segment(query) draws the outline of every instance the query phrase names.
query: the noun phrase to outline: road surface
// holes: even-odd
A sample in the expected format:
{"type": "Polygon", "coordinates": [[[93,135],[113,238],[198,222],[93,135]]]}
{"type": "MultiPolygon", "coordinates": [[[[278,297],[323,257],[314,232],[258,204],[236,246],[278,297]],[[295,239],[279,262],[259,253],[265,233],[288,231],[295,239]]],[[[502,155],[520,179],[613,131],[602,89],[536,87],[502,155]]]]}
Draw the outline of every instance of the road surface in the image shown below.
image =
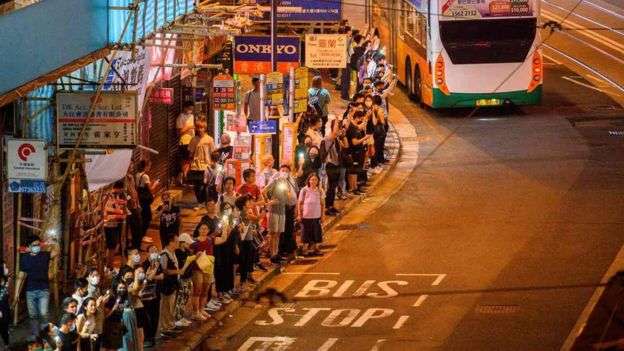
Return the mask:
{"type": "MultiPolygon", "coordinates": [[[[418,148],[402,154],[403,159],[415,161],[416,167],[403,184],[381,207],[365,215],[357,211],[345,217],[343,226],[336,227],[332,234],[342,238],[323,260],[291,266],[270,284],[294,301],[276,306],[248,304],[239,310],[211,340],[213,349],[227,350],[557,350],[564,343],[595,288],[623,244],[621,229],[624,222],[624,136],[612,131],[622,131],[622,109],[604,94],[564,79],[576,75],[560,65],[551,62],[547,65],[544,104],[511,112],[481,111],[468,120],[464,109],[441,112],[424,111],[399,94],[392,99],[418,133],[418,148]]],[[[386,181],[395,182],[392,171],[386,181]]],[[[385,194],[372,194],[371,201],[385,194]]]]}

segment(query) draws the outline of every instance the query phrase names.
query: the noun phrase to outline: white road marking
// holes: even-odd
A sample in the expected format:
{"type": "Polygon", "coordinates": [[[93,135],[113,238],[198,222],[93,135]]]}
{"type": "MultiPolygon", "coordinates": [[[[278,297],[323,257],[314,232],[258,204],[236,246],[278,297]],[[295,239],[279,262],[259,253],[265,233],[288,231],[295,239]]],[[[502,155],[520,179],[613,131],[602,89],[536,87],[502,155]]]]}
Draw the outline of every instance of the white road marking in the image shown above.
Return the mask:
{"type": "Polygon", "coordinates": [[[251,350],[258,351],[265,351],[269,350],[276,351],[282,351],[287,350],[289,346],[293,344],[296,340],[296,338],[284,337],[279,336],[275,337],[251,337],[246,340],[238,349],[238,351],[247,351],[251,350]],[[260,346],[255,344],[260,343],[260,346]]]}
{"type": "Polygon", "coordinates": [[[407,315],[403,315],[399,317],[399,318],[393,327],[393,329],[400,329],[407,320],[410,317],[407,315]]]}
{"type": "Polygon", "coordinates": [[[436,278],[431,285],[435,286],[439,285],[442,281],[447,275],[448,274],[438,274],[418,273],[397,273],[396,276],[436,276],[436,278]]]}
{"type": "Polygon", "coordinates": [[[366,280],[353,294],[353,296],[362,296],[375,282],[375,280],[366,280]]]}
{"type": "Polygon", "coordinates": [[[323,344],[317,351],[328,351],[338,340],[338,338],[328,338],[323,344]]]}
{"type": "Polygon", "coordinates": [[[624,15],[606,8],[600,6],[590,1],[585,1],[584,4],[593,6],[594,7],[604,12],[606,12],[618,17],[624,19],[624,15]]]}
{"type": "Polygon", "coordinates": [[[580,86],[586,87],[586,88],[601,92],[606,94],[611,92],[598,88],[591,85],[580,82],[574,79],[567,76],[562,76],[563,80],[564,79],[580,86]]]}
{"type": "MultiPolygon", "coordinates": [[[[623,35],[624,33],[609,27],[599,22],[593,20],[587,17],[581,15],[576,12],[575,12],[571,14],[576,17],[581,18],[593,24],[601,27],[606,30],[608,30],[614,33],[619,35],[623,35]]],[[[542,2],[566,12],[570,11],[570,10],[560,6],[556,5],[544,0],[542,0],[542,2]]],[[[588,4],[587,0],[584,4],[588,4]]]]}
{"type": "Polygon", "coordinates": [[[342,296],[351,286],[355,281],[356,280],[346,280],[334,293],[332,296],[333,297],[342,297],[342,296]]]}
{"type": "Polygon", "coordinates": [[[428,297],[430,295],[420,295],[416,301],[412,306],[415,307],[420,307],[428,297]]]}
{"type": "MultiPolygon", "coordinates": [[[[582,332],[590,315],[598,302],[600,297],[605,289],[606,288],[601,286],[596,288],[592,296],[583,310],[573,328],[564,342],[561,348],[562,351],[567,351],[571,349],[576,339],[582,332]]],[[[601,283],[606,284],[612,276],[624,267],[624,246],[622,246],[612,263],[601,280],[601,283]]]]}
{"type": "Polygon", "coordinates": [[[375,344],[371,349],[371,351],[379,351],[380,349],[379,347],[388,340],[386,339],[378,339],[375,344]]]}
{"type": "MultiPolygon", "coordinates": [[[[588,31],[582,26],[573,21],[568,18],[566,22],[571,28],[576,29],[580,29],[578,34],[585,36],[598,42],[603,44],[607,43],[611,49],[619,52],[624,54],[624,46],[616,41],[609,38],[601,34],[596,33],[588,31]]],[[[549,11],[542,9],[541,12],[542,16],[549,19],[557,21],[561,21],[563,18],[549,11]]]]}

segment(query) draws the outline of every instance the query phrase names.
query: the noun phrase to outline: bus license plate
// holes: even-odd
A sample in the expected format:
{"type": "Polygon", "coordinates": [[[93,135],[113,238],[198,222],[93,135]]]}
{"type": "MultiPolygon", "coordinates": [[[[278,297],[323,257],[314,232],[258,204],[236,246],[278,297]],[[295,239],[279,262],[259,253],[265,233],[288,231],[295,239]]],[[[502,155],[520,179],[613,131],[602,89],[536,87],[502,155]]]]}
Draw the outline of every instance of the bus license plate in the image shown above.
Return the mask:
{"type": "Polygon", "coordinates": [[[502,104],[502,101],[499,99],[479,99],[477,100],[476,101],[476,106],[497,106],[502,104]]]}

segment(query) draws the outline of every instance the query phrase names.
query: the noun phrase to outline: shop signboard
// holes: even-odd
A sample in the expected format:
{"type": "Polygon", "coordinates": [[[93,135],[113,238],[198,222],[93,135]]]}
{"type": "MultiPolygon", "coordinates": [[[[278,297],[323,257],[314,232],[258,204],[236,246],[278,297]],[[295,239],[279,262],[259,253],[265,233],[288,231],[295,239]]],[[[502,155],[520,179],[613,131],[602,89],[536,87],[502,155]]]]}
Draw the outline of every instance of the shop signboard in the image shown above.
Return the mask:
{"type": "Polygon", "coordinates": [[[81,139],[79,147],[97,149],[122,148],[134,147],[137,143],[137,92],[102,92],[98,101],[94,101],[96,93],[86,92],[59,92],[57,96],[57,143],[60,148],[73,148],[78,140],[79,135],[84,124],[88,123],[81,139]],[[93,103],[94,105],[93,111],[89,119],[87,116],[93,103]]]}
{"type": "Polygon", "coordinates": [[[262,134],[276,134],[277,132],[278,124],[276,119],[268,119],[270,120],[259,121],[249,120],[248,125],[249,133],[253,135],[262,134]]]}
{"type": "Polygon", "coordinates": [[[306,34],[305,39],[305,63],[307,67],[314,68],[345,68],[347,63],[347,37],[343,34],[306,34]]]}
{"type": "Polygon", "coordinates": [[[150,96],[150,102],[155,103],[167,105],[172,105],[173,103],[174,89],[172,88],[165,88],[159,87],[161,88],[155,88],[152,92],[150,96]]]}
{"type": "Polygon", "coordinates": [[[9,192],[14,193],[45,193],[47,188],[46,182],[41,180],[19,179],[9,179],[8,184],[8,188],[9,192]]]}
{"type": "MultiPolygon", "coordinates": [[[[339,22],[341,19],[342,1],[338,0],[333,1],[321,0],[282,0],[278,6],[277,19],[281,22],[339,22]]],[[[261,5],[260,9],[264,12],[260,20],[270,20],[270,2],[266,0],[257,2],[261,5]]]]}
{"type": "Polygon", "coordinates": [[[511,17],[529,17],[533,15],[534,0],[440,0],[440,8],[443,16],[440,16],[440,20],[454,20],[473,19],[488,18],[511,17]]]}
{"type": "Polygon", "coordinates": [[[213,86],[212,101],[214,110],[236,110],[236,94],[235,83],[231,76],[224,74],[220,74],[213,78],[213,86]]]}
{"type": "Polygon", "coordinates": [[[266,75],[265,85],[265,89],[266,95],[265,104],[268,106],[279,106],[283,104],[284,87],[283,80],[283,74],[279,72],[272,72],[266,75]]]}
{"type": "MultiPolygon", "coordinates": [[[[234,39],[234,71],[238,74],[267,74],[272,71],[271,60],[271,55],[272,49],[270,36],[236,36],[234,39]]],[[[289,36],[279,36],[277,40],[278,61],[277,66],[279,72],[287,73],[291,67],[295,68],[299,66],[301,57],[300,42],[299,37],[289,36]]]]}
{"type": "Polygon", "coordinates": [[[7,178],[17,180],[36,180],[45,181],[47,178],[48,164],[48,151],[46,148],[46,142],[42,140],[20,139],[6,139],[7,151],[7,159],[6,163],[7,169],[7,178]]]}
{"type": "Polygon", "coordinates": [[[294,113],[301,113],[306,112],[308,104],[309,75],[309,69],[306,67],[300,67],[295,70],[295,90],[294,113]]]}

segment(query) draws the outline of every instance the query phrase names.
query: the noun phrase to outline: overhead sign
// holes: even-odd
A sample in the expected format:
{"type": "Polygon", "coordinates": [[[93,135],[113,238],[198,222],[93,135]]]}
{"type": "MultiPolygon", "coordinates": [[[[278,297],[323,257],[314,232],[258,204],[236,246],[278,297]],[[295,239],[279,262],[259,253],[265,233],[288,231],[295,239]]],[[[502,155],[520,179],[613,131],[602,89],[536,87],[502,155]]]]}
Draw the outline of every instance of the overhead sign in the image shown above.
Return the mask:
{"type": "Polygon", "coordinates": [[[345,68],[347,63],[347,37],[343,34],[306,34],[305,39],[305,63],[308,68],[345,68]]]}
{"type": "Polygon", "coordinates": [[[249,133],[253,135],[258,134],[276,134],[278,125],[277,120],[273,119],[261,121],[251,120],[248,121],[248,125],[249,133]]]}
{"type": "Polygon", "coordinates": [[[266,93],[265,104],[268,106],[277,106],[283,104],[283,93],[284,95],[283,87],[284,89],[283,80],[283,74],[279,72],[272,72],[267,75],[265,83],[266,89],[265,88],[266,93]]]}
{"type": "MultiPolygon", "coordinates": [[[[272,49],[270,36],[236,36],[234,40],[234,69],[235,73],[244,74],[255,74],[268,73],[272,71],[271,62],[271,57],[272,49]]],[[[278,72],[287,73],[290,67],[298,68],[301,56],[300,43],[299,37],[277,37],[277,44],[278,72]]]]}
{"type": "MultiPolygon", "coordinates": [[[[332,1],[322,0],[282,0],[278,7],[278,14],[277,18],[279,21],[294,22],[339,22],[341,19],[342,2],[339,0],[332,1]]],[[[264,12],[261,20],[270,20],[270,13],[271,9],[269,1],[257,1],[263,5],[259,8],[264,12]]]]}
{"type": "Polygon", "coordinates": [[[40,180],[18,179],[9,179],[8,186],[9,192],[14,193],[45,193],[47,188],[45,181],[40,180]]]}
{"type": "Polygon", "coordinates": [[[440,0],[440,6],[443,16],[440,16],[440,20],[454,20],[473,19],[499,17],[522,17],[533,16],[532,0],[440,0]]]}
{"type": "MultiPolygon", "coordinates": [[[[79,145],[80,148],[121,148],[134,147],[137,142],[137,92],[102,92],[94,107],[93,111],[79,145]]],[[[57,140],[60,148],[71,148],[76,144],[81,130],[87,121],[87,117],[96,93],[84,92],[73,92],[71,93],[57,93],[57,140]]]]}
{"type": "Polygon", "coordinates": [[[46,142],[42,140],[14,139],[6,139],[7,149],[7,178],[19,180],[40,180],[45,181],[47,178],[48,162],[47,158],[48,154],[46,147],[46,142]]]}

